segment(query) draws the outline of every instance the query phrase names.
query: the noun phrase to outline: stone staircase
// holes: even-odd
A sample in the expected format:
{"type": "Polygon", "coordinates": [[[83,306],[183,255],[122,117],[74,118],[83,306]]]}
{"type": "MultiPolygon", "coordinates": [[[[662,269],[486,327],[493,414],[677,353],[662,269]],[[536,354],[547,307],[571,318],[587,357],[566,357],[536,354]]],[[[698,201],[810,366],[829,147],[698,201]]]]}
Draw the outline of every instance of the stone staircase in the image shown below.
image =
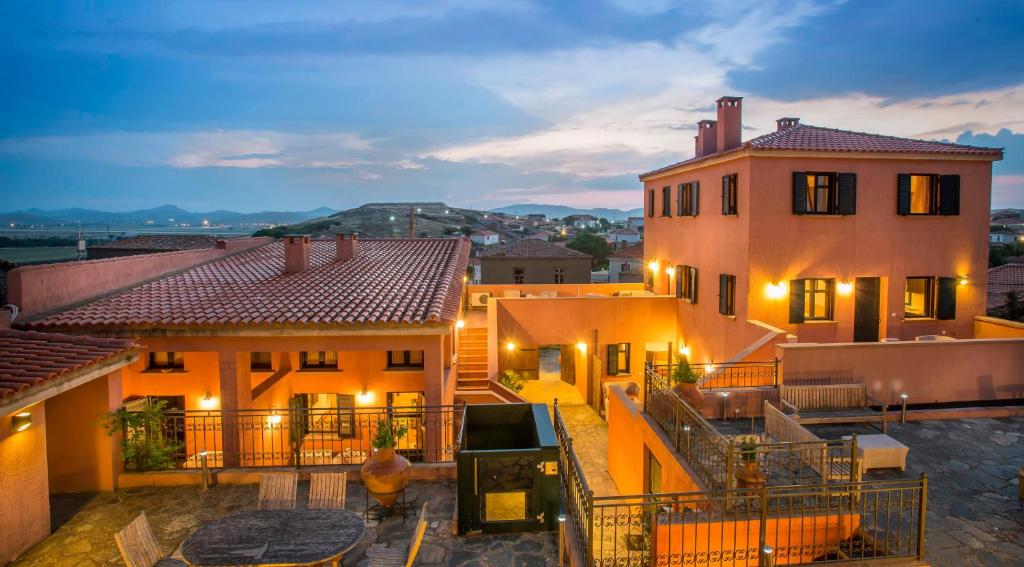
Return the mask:
{"type": "Polygon", "coordinates": [[[459,354],[456,390],[486,390],[490,389],[487,367],[487,327],[464,327],[459,332],[459,354]]]}

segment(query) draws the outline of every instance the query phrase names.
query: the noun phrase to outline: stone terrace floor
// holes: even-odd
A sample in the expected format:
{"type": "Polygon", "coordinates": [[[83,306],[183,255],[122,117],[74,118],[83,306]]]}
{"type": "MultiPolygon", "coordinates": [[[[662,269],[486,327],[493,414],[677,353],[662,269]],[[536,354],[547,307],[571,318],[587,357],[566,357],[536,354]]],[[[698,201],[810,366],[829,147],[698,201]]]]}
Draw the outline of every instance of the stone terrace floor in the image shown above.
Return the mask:
{"type": "MultiPolygon", "coordinates": [[[[926,555],[932,567],[989,566],[1024,566],[1024,505],[1018,497],[1018,468],[1024,466],[1024,418],[983,419],[939,420],[888,424],[888,434],[910,448],[905,473],[895,469],[867,471],[864,480],[914,478],[925,472],[929,478],[926,524],[926,555]]],[[[880,433],[879,429],[866,425],[812,425],[807,428],[824,439],[837,439],[855,432],[859,435],[880,433]]],[[[751,433],[750,419],[724,423],[719,421],[712,422],[725,434],[751,433]]],[[[759,433],[763,426],[759,419],[754,427],[759,433]]]]}
{"type": "MultiPolygon", "coordinates": [[[[12,565],[19,567],[78,567],[123,566],[112,535],[142,510],[146,512],[161,547],[167,552],[175,549],[201,524],[233,512],[255,508],[258,491],[257,485],[220,485],[204,493],[196,487],[162,487],[130,489],[101,494],[60,496],[53,499],[54,522],[63,522],[51,536],[33,548],[12,565]]],[[[428,514],[429,526],[416,562],[416,566],[489,567],[531,567],[554,566],[557,562],[557,540],[554,532],[464,537],[452,537],[452,520],[455,503],[455,485],[453,481],[431,482],[414,481],[408,490],[410,496],[430,503],[428,514]]],[[[384,543],[391,547],[406,546],[417,521],[411,513],[404,523],[400,517],[389,517],[379,524],[371,520],[361,542],[344,557],[343,566],[367,566],[366,551],[371,544],[384,543]]],[[[365,494],[362,483],[349,482],[347,508],[361,514],[364,508],[365,494]]],[[[308,494],[308,483],[299,483],[298,501],[304,505],[308,494]]]]}

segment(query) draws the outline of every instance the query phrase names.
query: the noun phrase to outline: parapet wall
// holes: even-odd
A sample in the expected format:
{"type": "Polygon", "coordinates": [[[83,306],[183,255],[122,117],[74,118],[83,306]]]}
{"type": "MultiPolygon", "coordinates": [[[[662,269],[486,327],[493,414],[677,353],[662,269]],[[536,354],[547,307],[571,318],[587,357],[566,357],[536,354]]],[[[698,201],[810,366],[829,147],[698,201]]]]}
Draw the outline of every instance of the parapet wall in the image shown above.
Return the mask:
{"type": "Polygon", "coordinates": [[[220,258],[270,242],[271,238],[257,237],[220,241],[217,248],[150,254],[95,260],[18,267],[7,273],[8,302],[17,305],[21,311],[20,316],[30,316],[131,286],[147,280],[220,258]]]}

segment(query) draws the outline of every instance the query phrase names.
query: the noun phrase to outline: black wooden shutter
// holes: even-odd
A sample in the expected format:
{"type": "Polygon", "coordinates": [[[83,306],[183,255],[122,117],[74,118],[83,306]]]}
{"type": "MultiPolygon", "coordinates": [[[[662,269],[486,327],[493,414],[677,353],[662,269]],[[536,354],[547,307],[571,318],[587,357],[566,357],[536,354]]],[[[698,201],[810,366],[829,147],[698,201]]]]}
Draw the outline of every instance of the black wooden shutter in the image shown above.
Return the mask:
{"type": "Polygon", "coordinates": [[[806,214],[806,209],[807,181],[805,172],[793,172],[792,185],[792,210],[793,214],[806,214]]]}
{"type": "Polygon", "coordinates": [[[655,191],[652,189],[648,191],[648,206],[647,217],[654,217],[655,207],[655,191]]]}
{"type": "Polygon", "coordinates": [[[693,181],[692,184],[691,199],[692,197],[691,212],[692,216],[697,216],[699,213],[699,192],[700,186],[699,181],[693,181]]]}
{"type": "Polygon", "coordinates": [[[909,215],[910,213],[911,191],[910,174],[898,174],[897,193],[897,211],[899,215],[909,215]]]}
{"type": "Polygon", "coordinates": [[[684,212],[684,202],[685,188],[686,184],[682,183],[677,186],[677,215],[682,216],[684,212]]]}
{"type": "Polygon", "coordinates": [[[683,298],[684,284],[683,280],[684,276],[684,267],[680,265],[675,266],[676,290],[676,298],[683,298]]]}
{"type": "Polygon", "coordinates": [[[729,297],[728,299],[729,276],[726,274],[720,274],[719,308],[720,314],[729,315],[728,309],[729,297]]]}
{"type": "Polygon", "coordinates": [[[805,280],[799,279],[790,281],[790,289],[789,322],[795,324],[804,322],[804,292],[805,280]]]}
{"type": "Polygon", "coordinates": [[[696,304],[698,295],[698,269],[694,267],[690,267],[692,275],[691,282],[691,303],[696,304]]]}
{"type": "Polygon", "coordinates": [[[723,176],[722,181],[722,215],[729,215],[729,176],[723,176]]]}
{"type": "Polygon", "coordinates": [[[937,283],[937,291],[936,318],[940,320],[948,320],[955,319],[956,315],[956,293],[957,279],[950,277],[939,277],[937,283]]]}
{"type": "Polygon", "coordinates": [[[609,344],[607,348],[607,375],[618,375],[618,363],[617,359],[618,351],[618,345],[614,344],[609,344]]]}
{"type": "Polygon", "coordinates": [[[856,212],[856,173],[838,173],[838,213],[841,215],[854,215],[856,212]]]}
{"type": "Polygon", "coordinates": [[[944,215],[959,215],[960,201],[960,175],[942,175],[940,178],[939,201],[939,214],[944,215]]]}

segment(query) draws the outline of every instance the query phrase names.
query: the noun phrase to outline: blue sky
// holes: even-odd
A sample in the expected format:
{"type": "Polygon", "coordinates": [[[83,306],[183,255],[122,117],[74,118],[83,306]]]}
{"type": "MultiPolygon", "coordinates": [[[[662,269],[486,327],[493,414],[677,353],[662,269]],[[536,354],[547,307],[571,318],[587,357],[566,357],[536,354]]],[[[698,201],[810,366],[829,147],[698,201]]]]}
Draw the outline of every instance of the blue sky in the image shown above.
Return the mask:
{"type": "Polygon", "coordinates": [[[637,173],[692,156],[695,121],[713,116],[712,100],[724,94],[744,96],[745,138],[770,131],[779,116],[801,116],[803,123],[1008,148],[1005,160],[995,165],[993,205],[1024,207],[1024,13],[1022,2],[826,1],[781,2],[630,0],[563,2],[492,0],[300,2],[210,2],[206,0],[148,3],[125,2],[8,2],[0,33],[0,210],[81,206],[123,211],[171,203],[195,210],[227,208],[243,211],[347,207],[378,200],[442,200],[453,205],[481,208],[525,202],[630,208],[641,202],[637,173]]]}

